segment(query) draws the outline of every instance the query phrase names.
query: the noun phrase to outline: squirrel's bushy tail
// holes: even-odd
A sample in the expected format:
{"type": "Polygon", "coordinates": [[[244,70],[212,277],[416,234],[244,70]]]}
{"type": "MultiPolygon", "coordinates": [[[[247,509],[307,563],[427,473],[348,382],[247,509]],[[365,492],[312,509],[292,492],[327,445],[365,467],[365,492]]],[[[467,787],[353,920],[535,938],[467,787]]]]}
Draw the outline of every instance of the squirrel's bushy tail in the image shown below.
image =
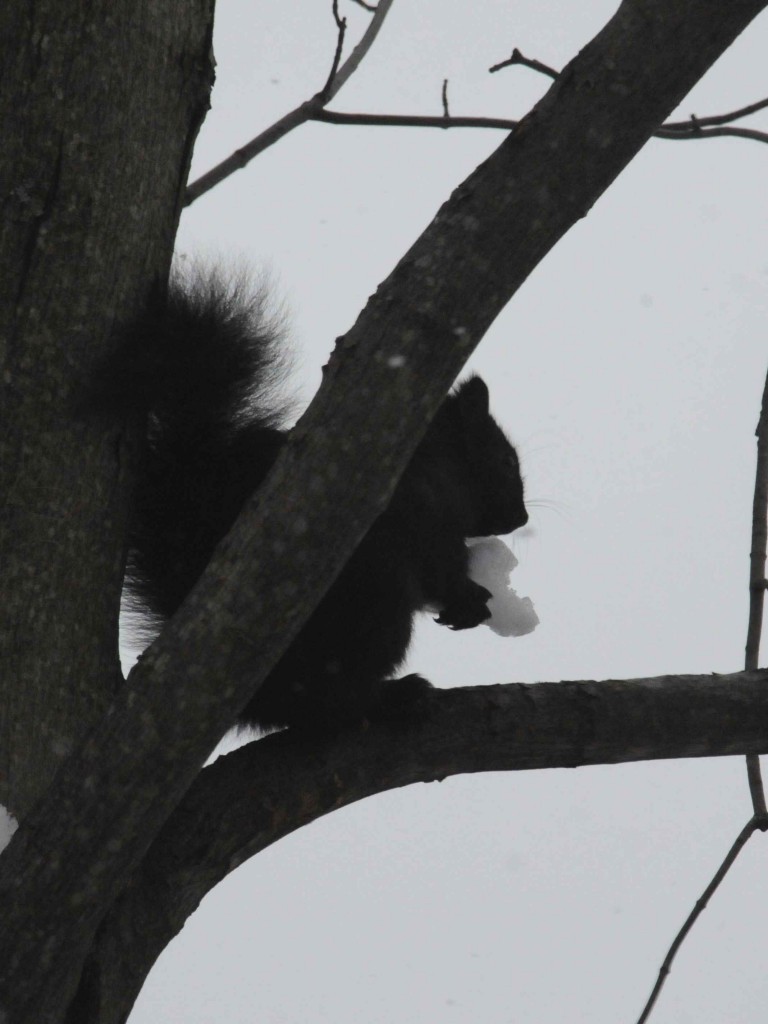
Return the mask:
{"type": "Polygon", "coordinates": [[[172,615],[204,569],[218,541],[226,534],[247,498],[256,490],[270,469],[286,436],[282,424],[287,404],[279,389],[284,374],[285,360],[279,321],[267,314],[263,296],[250,290],[247,280],[198,271],[173,274],[165,301],[156,303],[128,330],[119,358],[116,386],[147,419],[140,445],[138,478],[129,531],[128,588],[133,600],[161,620],[172,615]]]}
{"type": "Polygon", "coordinates": [[[235,431],[246,423],[268,427],[281,426],[286,404],[278,390],[286,374],[285,348],[280,320],[268,312],[265,289],[255,289],[245,274],[226,278],[221,272],[198,269],[173,271],[165,300],[152,302],[149,309],[129,330],[123,357],[131,361],[130,385],[134,403],[141,400],[147,409],[162,418],[171,417],[175,429],[235,431]]]}

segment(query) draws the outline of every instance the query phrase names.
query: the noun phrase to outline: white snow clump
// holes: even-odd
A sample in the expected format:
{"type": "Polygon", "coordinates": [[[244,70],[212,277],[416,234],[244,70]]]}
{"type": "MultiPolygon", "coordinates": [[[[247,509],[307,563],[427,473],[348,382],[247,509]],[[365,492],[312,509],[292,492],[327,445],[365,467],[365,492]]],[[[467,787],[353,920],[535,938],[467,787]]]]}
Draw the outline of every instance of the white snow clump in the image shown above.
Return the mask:
{"type": "Polygon", "coordinates": [[[469,556],[469,577],[490,591],[492,596],[487,603],[492,616],[483,623],[500,636],[521,636],[532,632],[540,622],[529,597],[520,597],[509,585],[509,576],[519,562],[508,547],[499,537],[472,538],[468,540],[469,556]]]}

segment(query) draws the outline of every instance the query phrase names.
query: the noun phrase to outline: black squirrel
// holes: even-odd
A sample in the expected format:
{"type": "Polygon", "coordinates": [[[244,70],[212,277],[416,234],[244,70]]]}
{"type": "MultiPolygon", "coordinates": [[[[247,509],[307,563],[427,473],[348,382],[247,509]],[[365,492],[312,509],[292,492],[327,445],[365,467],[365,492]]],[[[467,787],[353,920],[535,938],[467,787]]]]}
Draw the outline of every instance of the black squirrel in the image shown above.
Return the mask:
{"type": "MultiPolygon", "coordinates": [[[[277,725],[321,730],[366,718],[407,716],[407,710],[429,684],[419,676],[391,679],[409,647],[415,611],[430,607],[440,610],[436,621],[453,629],[472,628],[488,618],[489,591],[469,578],[466,538],[509,533],[528,521],[516,451],[489,412],[487,385],[476,375],[463,382],[444,401],[407,467],[386,510],[378,517],[307,623],[240,715],[240,724],[269,728],[277,725]]],[[[248,496],[262,483],[288,435],[275,389],[282,361],[280,332],[265,314],[261,297],[248,297],[242,284],[199,273],[173,277],[166,297],[130,328],[110,372],[111,404],[125,405],[146,417],[129,529],[126,585],[131,603],[158,624],[174,614],[203,571],[217,543],[229,530],[248,496]]]]}

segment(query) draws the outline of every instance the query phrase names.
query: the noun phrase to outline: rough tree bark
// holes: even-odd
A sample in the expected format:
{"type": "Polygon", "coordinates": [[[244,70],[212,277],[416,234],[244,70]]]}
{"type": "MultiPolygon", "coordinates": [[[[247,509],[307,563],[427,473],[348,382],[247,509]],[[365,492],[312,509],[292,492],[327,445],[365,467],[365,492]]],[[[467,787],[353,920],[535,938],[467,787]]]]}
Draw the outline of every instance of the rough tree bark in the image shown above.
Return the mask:
{"type": "MultiPolygon", "coordinates": [[[[110,325],[141,300],[152,277],[166,270],[190,148],[207,97],[210,12],[207,3],[97,4],[83,14],[76,3],[40,3],[31,14],[18,0],[10,0],[0,18],[2,36],[19,56],[4,79],[4,109],[25,112],[37,135],[59,138],[58,148],[34,143],[19,129],[12,141],[24,158],[10,165],[10,267],[22,269],[5,295],[8,348],[5,500],[9,497],[0,549],[12,591],[4,612],[9,653],[1,671],[12,713],[26,696],[44,712],[45,729],[33,728],[46,767],[23,788],[18,772],[29,752],[15,745],[14,783],[25,796],[12,804],[25,819],[0,864],[0,1009],[12,1023],[63,1021],[98,926],[138,868],[150,844],[192,783],[206,755],[263,678],[381,507],[442,396],[489,324],[541,258],[590,207],[702,74],[759,11],[766,1],[666,3],[661,0],[626,0],[604,30],[580,53],[524,122],[458,190],[378,292],[334,354],[321,390],[264,490],[252,501],[194,593],[101,717],[102,691],[115,681],[116,585],[123,490],[114,437],[72,417],[69,396],[91,360],[89,345],[108,339],[110,325]],[[50,730],[75,683],[84,694],[59,720],[94,725],[84,745],[68,759],[28,815],[24,813],[70,744],[50,744],[50,730]],[[20,165],[44,182],[30,219],[20,165]],[[245,570],[258,550],[261,592],[245,570]],[[71,505],[60,508],[62,484],[77,490],[71,505]],[[32,563],[43,559],[46,585],[36,585],[32,563]],[[22,329],[33,355],[21,354],[22,329]],[[254,674],[254,651],[259,651],[261,674],[254,674]]],[[[109,1020],[107,978],[91,960],[75,1005],[94,1020],[109,1020]]]]}
{"type": "Polygon", "coordinates": [[[124,517],[125,463],[115,456],[116,437],[72,414],[78,388],[117,321],[136,307],[153,279],[166,276],[194,139],[207,107],[212,75],[210,52],[212,2],[141,4],[119,0],[93,4],[47,0],[32,5],[11,0],[0,7],[2,61],[0,174],[3,216],[0,225],[0,339],[3,369],[0,442],[0,557],[3,613],[0,622],[0,801],[22,818],[86,728],[103,713],[120,680],[116,630],[124,517]]]}

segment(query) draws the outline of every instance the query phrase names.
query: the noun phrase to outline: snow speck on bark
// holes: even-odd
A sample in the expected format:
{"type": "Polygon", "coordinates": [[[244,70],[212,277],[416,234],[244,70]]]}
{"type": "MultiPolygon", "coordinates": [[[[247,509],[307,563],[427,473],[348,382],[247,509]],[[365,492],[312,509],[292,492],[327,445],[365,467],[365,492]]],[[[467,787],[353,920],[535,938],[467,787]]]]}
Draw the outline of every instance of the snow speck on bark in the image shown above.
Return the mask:
{"type": "MultiPolygon", "coordinates": [[[[9,843],[18,826],[18,822],[16,820],[4,806],[0,805],[0,854],[9,843]]],[[[0,1024],[2,1024],[2,1014],[0,1010],[0,1024]]]]}

